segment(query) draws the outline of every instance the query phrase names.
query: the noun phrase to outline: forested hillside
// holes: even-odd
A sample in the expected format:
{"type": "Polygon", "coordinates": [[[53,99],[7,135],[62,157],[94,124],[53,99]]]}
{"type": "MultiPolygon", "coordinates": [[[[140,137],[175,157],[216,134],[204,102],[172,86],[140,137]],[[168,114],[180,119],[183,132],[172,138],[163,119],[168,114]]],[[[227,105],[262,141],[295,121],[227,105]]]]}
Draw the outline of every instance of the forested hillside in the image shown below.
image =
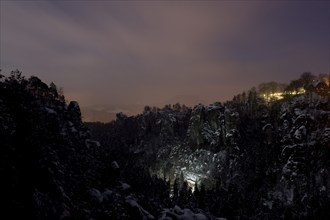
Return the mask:
{"type": "Polygon", "coordinates": [[[304,73],[299,80],[294,80],[287,86],[280,86],[281,91],[275,82],[261,84],[258,90],[254,89],[235,96],[233,100],[225,103],[215,103],[209,106],[197,105],[191,108],[177,104],[172,106],[168,105],[161,109],[147,106],[142,114],[132,117],[128,117],[121,113],[117,115],[117,120],[110,123],[91,123],[87,124],[95,138],[110,150],[109,158],[118,160],[125,166],[124,173],[130,183],[141,180],[129,171],[138,167],[148,170],[150,174],[170,182],[172,204],[177,204],[181,207],[202,208],[217,216],[222,216],[232,219],[330,219],[328,209],[330,205],[330,142],[330,119],[329,88],[315,76],[309,73],[304,73]],[[282,99],[271,95],[279,92],[283,95],[282,99]]]}
{"type": "MultiPolygon", "coordinates": [[[[78,102],[67,102],[54,83],[47,85],[36,77],[24,78],[19,71],[14,71],[8,76],[0,76],[0,167],[2,195],[1,202],[2,215],[15,219],[192,219],[216,219],[215,215],[229,219],[330,219],[330,105],[327,87],[307,84],[304,93],[292,92],[292,84],[282,100],[273,99],[270,92],[266,99],[255,89],[238,95],[231,101],[224,103],[217,102],[208,106],[200,104],[191,108],[180,104],[170,105],[160,108],[147,106],[141,114],[129,117],[121,113],[117,114],[117,119],[110,123],[82,123],[78,102]]],[[[295,89],[301,88],[301,83],[295,89]]]]}

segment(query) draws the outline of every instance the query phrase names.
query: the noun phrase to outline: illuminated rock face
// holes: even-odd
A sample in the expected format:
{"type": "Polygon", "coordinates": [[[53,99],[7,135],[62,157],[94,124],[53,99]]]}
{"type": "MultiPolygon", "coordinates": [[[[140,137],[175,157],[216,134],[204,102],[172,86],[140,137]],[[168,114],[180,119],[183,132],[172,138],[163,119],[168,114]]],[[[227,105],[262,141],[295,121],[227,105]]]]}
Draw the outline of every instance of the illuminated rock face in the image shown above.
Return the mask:
{"type": "Polygon", "coordinates": [[[199,183],[203,178],[207,178],[207,177],[211,178],[206,174],[203,174],[199,172],[195,172],[197,173],[191,171],[183,170],[185,171],[181,171],[183,172],[184,180],[186,180],[191,188],[194,188],[196,182],[199,183]]]}
{"type": "Polygon", "coordinates": [[[159,130],[159,137],[164,138],[168,138],[157,149],[157,160],[151,170],[151,172],[162,178],[169,180],[173,183],[176,178],[182,173],[184,180],[188,182],[189,187],[194,190],[196,181],[199,185],[201,181],[206,182],[209,187],[215,183],[214,176],[224,172],[227,166],[229,153],[237,151],[240,136],[237,127],[239,119],[239,113],[226,108],[220,103],[215,103],[211,105],[205,106],[200,104],[194,107],[188,117],[185,117],[186,122],[182,123],[190,125],[186,130],[186,135],[180,138],[176,136],[178,134],[172,130],[178,129],[178,123],[182,118],[180,119],[177,114],[169,113],[163,115],[164,112],[158,112],[158,118],[155,125],[149,125],[152,113],[145,114],[144,123],[143,127],[160,126],[154,130],[159,130]],[[169,142],[169,137],[173,137],[169,142]],[[233,150],[231,146],[236,147],[233,150]]]}
{"type": "MultiPolygon", "coordinates": [[[[254,219],[269,219],[269,216],[278,216],[286,219],[285,209],[297,215],[297,219],[330,219],[330,218],[316,218],[314,214],[328,209],[323,205],[315,202],[315,198],[329,203],[330,174],[329,157],[330,117],[329,100],[314,93],[308,93],[269,103],[256,95],[244,100],[237,99],[222,105],[217,103],[210,106],[198,105],[188,111],[161,110],[157,112],[146,112],[138,116],[125,118],[110,125],[119,126],[109,132],[118,136],[103,145],[119,142],[115,147],[130,146],[126,148],[133,153],[134,163],[139,163],[151,173],[174,184],[175,180],[186,181],[185,186],[190,187],[193,191],[196,184],[205,190],[211,192],[212,197],[207,201],[208,205],[217,200],[216,209],[221,214],[228,209],[228,204],[234,205],[228,218],[233,220],[235,216],[245,215],[254,219]]],[[[175,200],[174,185],[171,199],[175,200]]]]}
{"type": "Polygon", "coordinates": [[[171,180],[173,185],[174,180],[182,174],[185,181],[187,181],[190,188],[194,189],[196,181],[199,185],[201,181],[208,180],[210,186],[214,180],[214,176],[216,173],[224,171],[226,162],[228,155],[227,150],[223,149],[222,151],[214,152],[204,149],[199,149],[195,150],[188,145],[177,145],[171,147],[169,151],[165,150],[158,153],[162,153],[157,156],[160,158],[157,163],[159,165],[154,168],[156,174],[161,178],[165,177],[167,180],[171,180]],[[167,169],[169,163],[171,166],[167,169]]]}
{"type": "Polygon", "coordinates": [[[225,111],[224,105],[223,107],[220,103],[215,103],[209,106],[205,106],[200,104],[193,108],[189,124],[190,124],[187,135],[189,139],[191,146],[195,148],[203,148],[214,152],[219,150],[222,144],[224,146],[224,135],[225,133],[223,120],[225,111]]]}

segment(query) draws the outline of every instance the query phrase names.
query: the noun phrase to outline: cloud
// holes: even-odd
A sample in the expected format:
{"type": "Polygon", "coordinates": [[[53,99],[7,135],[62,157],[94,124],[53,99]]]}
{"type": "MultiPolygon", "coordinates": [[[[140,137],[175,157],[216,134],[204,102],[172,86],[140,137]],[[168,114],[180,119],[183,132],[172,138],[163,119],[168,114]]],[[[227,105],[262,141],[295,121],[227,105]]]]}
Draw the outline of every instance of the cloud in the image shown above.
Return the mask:
{"type": "Polygon", "coordinates": [[[189,95],[208,101],[230,99],[234,94],[261,82],[274,80],[285,81],[292,79],[306,69],[317,72],[326,70],[329,65],[329,42],[319,35],[324,35],[329,38],[329,32],[320,32],[330,25],[328,20],[324,22],[330,11],[321,10],[326,3],[313,4],[309,3],[297,4],[253,2],[249,1],[219,2],[151,2],[73,1],[65,2],[39,1],[17,2],[1,1],[1,67],[6,70],[18,68],[29,74],[36,74],[46,81],[53,81],[64,89],[70,98],[77,99],[84,105],[95,105],[107,103],[118,105],[137,102],[151,105],[165,102],[173,97],[189,95]],[[302,25],[299,21],[307,11],[317,16],[302,25]],[[303,34],[313,27],[314,33],[303,34]],[[319,30],[314,25],[318,24],[319,30]]]}

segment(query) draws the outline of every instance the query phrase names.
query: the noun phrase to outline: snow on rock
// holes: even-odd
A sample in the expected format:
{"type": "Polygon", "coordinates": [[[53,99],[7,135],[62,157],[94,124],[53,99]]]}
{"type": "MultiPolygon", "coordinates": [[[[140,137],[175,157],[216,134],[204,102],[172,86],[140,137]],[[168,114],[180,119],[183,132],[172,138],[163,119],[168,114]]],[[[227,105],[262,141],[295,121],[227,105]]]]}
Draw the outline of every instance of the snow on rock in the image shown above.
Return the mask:
{"type": "Polygon", "coordinates": [[[102,193],[102,197],[103,201],[106,201],[104,202],[109,201],[110,201],[112,196],[113,196],[113,191],[112,191],[108,189],[104,189],[106,190],[102,193]]]}
{"type": "Polygon", "coordinates": [[[294,114],[297,116],[301,115],[302,113],[303,115],[303,111],[301,109],[297,108],[294,109],[294,114]]]}
{"type": "Polygon", "coordinates": [[[273,206],[273,201],[264,201],[263,205],[269,209],[271,210],[273,206]]]}
{"type": "Polygon", "coordinates": [[[300,126],[295,132],[293,136],[297,141],[302,141],[303,139],[306,135],[307,131],[306,132],[306,127],[304,126],[300,126]]]}
{"type": "Polygon", "coordinates": [[[114,160],[111,164],[111,168],[114,170],[116,170],[120,168],[117,162],[115,161],[114,160]]]}
{"type": "Polygon", "coordinates": [[[330,140],[330,128],[325,128],[325,129],[322,135],[321,140],[325,141],[324,142],[329,144],[330,140]]]}
{"type": "Polygon", "coordinates": [[[99,142],[94,140],[88,139],[87,140],[86,138],[85,143],[88,148],[93,147],[100,147],[101,146],[99,142]]]}
{"type": "Polygon", "coordinates": [[[322,186],[320,190],[321,193],[325,193],[326,191],[326,187],[324,186],[322,186]]]}
{"type": "Polygon", "coordinates": [[[89,194],[91,201],[92,202],[96,204],[99,204],[103,202],[103,197],[100,191],[94,188],[92,188],[89,190],[89,194]]]}
{"type": "Polygon", "coordinates": [[[54,109],[46,107],[45,106],[45,110],[48,114],[52,114],[56,115],[57,113],[54,109]]]}
{"type": "Polygon", "coordinates": [[[76,128],[75,127],[71,127],[70,130],[73,134],[74,133],[78,132],[76,128]]]}
{"type": "Polygon", "coordinates": [[[130,185],[126,183],[122,183],[121,185],[121,189],[125,191],[129,190],[131,187],[130,185]]]}
{"type": "Polygon", "coordinates": [[[125,201],[128,206],[129,207],[131,216],[137,219],[147,220],[156,219],[150,213],[141,207],[135,199],[131,196],[127,196],[125,199],[125,201]]]}
{"type": "Polygon", "coordinates": [[[268,130],[266,129],[271,129],[274,127],[272,125],[268,123],[269,124],[267,124],[261,129],[264,131],[268,130]]]}
{"type": "Polygon", "coordinates": [[[160,220],[206,220],[211,219],[202,213],[194,213],[189,209],[182,209],[178,206],[174,206],[176,207],[169,209],[165,209],[163,210],[159,219],[160,220]]]}
{"type": "Polygon", "coordinates": [[[207,108],[207,111],[217,110],[221,110],[221,112],[224,108],[220,102],[216,102],[212,104],[211,104],[208,106],[207,106],[206,110],[207,108]]]}
{"type": "Polygon", "coordinates": [[[224,119],[224,113],[225,109],[221,103],[215,103],[208,106],[205,106],[201,104],[196,105],[192,110],[187,134],[190,138],[190,142],[194,145],[205,146],[209,146],[206,148],[214,150],[216,145],[217,145],[222,141],[221,136],[224,132],[224,128],[222,122],[223,117],[224,119]]]}
{"type": "Polygon", "coordinates": [[[177,121],[174,115],[172,114],[168,114],[169,120],[173,123],[177,121]]]}

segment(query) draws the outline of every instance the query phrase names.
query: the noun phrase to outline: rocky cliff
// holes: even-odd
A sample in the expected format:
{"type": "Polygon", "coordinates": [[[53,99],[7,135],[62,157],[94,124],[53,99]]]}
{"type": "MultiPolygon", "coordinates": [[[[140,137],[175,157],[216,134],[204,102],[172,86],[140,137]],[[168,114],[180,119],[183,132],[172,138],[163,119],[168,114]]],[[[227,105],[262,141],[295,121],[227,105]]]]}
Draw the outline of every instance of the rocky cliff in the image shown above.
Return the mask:
{"type": "MultiPolygon", "coordinates": [[[[330,112],[329,97],[318,95],[312,92],[293,96],[289,96],[282,100],[267,102],[251,90],[246,100],[235,100],[224,103],[215,103],[209,106],[198,105],[190,109],[180,110],[169,108],[154,110],[149,109],[140,115],[129,117],[119,114],[116,121],[108,124],[88,124],[94,136],[111,151],[116,151],[120,148],[134,158],[134,163],[148,167],[149,172],[174,184],[180,178],[187,182],[192,191],[201,187],[206,187],[207,195],[202,206],[217,215],[233,218],[241,217],[251,219],[276,219],[280,218],[295,219],[328,219],[327,209],[330,203],[330,155],[329,134],[330,112]]],[[[189,206],[189,201],[184,204],[179,204],[189,206]]]]}

